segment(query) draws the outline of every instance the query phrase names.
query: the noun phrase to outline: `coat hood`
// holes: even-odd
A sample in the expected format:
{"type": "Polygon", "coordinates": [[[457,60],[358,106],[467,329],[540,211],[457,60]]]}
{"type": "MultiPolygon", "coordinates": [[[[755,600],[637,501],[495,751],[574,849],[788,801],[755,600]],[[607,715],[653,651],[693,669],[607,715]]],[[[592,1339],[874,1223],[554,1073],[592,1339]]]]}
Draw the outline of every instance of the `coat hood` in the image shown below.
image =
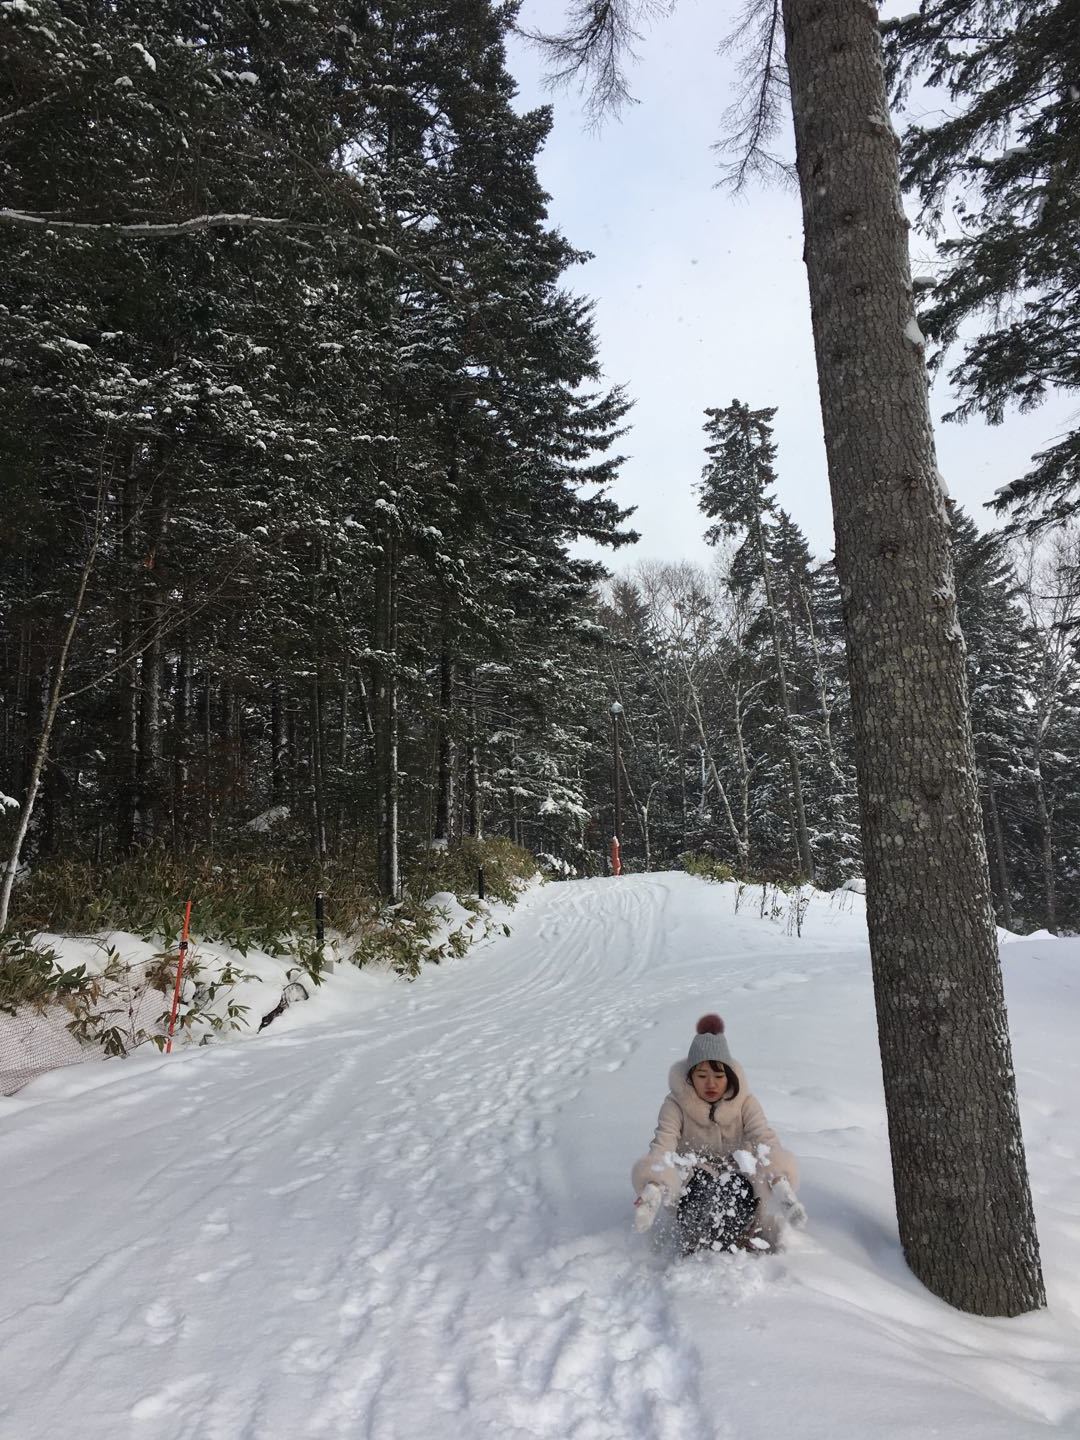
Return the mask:
{"type": "Polygon", "coordinates": [[[738,1092],[735,1097],[716,1102],[714,1116],[710,1116],[711,1106],[697,1095],[688,1077],[687,1061],[685,1057],[673,1063],[669,1071],[668,1080],[671,1097],[684,1113],[700,1124],[708,1124],[711,1118],[717,1118],[741,1105],[749,1090],[747,1078],[742,1066],[736,1061],[725,1062],[738,1079],[738,1092]]]}

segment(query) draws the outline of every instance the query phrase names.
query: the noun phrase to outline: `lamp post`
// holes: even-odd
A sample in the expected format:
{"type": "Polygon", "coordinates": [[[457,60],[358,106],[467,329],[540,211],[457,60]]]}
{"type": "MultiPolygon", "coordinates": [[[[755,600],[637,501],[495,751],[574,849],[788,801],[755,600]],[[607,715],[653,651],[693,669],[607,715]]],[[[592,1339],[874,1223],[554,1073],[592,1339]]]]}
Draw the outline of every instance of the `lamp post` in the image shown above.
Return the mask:
{"type": "Polygon", "coordinates": [[[612,874],[616,876],[621,874],[620,840],[622,825],[620,739],[619,730],[619,718],[623,712],[623,706],[616,700],[610,707],[610,714],[612,719],[614,824],[611,845],[612,874]]]}

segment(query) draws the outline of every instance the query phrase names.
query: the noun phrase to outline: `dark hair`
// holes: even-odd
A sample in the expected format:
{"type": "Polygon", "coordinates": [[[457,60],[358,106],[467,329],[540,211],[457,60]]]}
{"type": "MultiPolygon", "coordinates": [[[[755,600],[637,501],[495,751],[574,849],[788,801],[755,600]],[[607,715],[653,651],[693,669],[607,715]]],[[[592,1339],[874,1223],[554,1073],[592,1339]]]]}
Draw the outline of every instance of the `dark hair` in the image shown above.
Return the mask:
{"type": "MultiPolygon", "coordinates": [[[[698,1062],[698,1064],[707,1064],[715,1074],[725,1074],[727,1081],[727,1087],[723,1099],[735,1099],[740,1092],[740,1083],[735,1070],[723,1062],[711,1060],[698,1062]]],[[[695,1064],[688,1073],[688,1079],[697,1067],[695,1064]]]]}

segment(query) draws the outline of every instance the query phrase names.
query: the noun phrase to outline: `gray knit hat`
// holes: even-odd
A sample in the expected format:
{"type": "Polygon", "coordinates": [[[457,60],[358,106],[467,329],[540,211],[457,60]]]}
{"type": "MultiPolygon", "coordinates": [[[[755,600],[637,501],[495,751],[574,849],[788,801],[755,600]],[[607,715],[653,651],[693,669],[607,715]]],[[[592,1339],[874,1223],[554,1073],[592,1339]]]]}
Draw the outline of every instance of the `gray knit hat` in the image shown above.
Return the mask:
{"type": "Polygon", "coordinates": [[[700,1018],[696,1027],[696,1033],[687,1057],[687,1073],[703,1062],[712,1061],[728,1064],[732,1064],[732,1057],[724,1032],[724,1023],[720,1015],[708,1014],[700,1018]]]}

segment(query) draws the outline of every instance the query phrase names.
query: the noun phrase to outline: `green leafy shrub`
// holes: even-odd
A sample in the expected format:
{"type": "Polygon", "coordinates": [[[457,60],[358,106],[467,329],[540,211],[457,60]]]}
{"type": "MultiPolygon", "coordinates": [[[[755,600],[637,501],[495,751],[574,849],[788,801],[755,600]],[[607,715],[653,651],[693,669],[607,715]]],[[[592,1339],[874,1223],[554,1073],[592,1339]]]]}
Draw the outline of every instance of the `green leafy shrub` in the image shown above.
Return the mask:
{"type": "Polygon", "coordinates": [[[732,867],[726,863],[706,854],[698,852],[688,852],[680,856],[680,862],[686,872],[697,877],[721,883],[736,879],[736,874],[732,867]]]}
{"type": "Polygon", "coordinates": [[[100,867],[84,861],[56,861],[40,866],[14,894],[13,920],[21,930],[91,935],[105,929],[124,930],[172,946],[178,937],[186,899],[196,901],[198,934],[205,940],[225,943],[243,954],[255,946],[275,955],[295,948],[295,938],[314,935],[313,899],[317,888],[332,894],[336,927],[346,930],[374,904],[374,888],[365,867],[353,868],[353,861],[336,860],[318,868],[312,861],[238,853],[231,856],[179,856],[153,846],[129,859],[100,867]]]}
{"type": "Polygon", "coordinates": [[[95,989],[99,983],[97,977],[88,975],[84,964],[66,971],[58,968],[58,958],[55,951],[37,943],[29,935],[12,934],[0,940],[0,1012],[15,1014],[20,1007],[28,1007],[40,1012],[54,1005],[63,1004],[95,989]]]}
{"type": "Polygon", "coordinates": [[[502,837],[479,840],[472,837],[463,837],[443,848],[421,851],[409,857],[408,876],[409,889],[425,896],[444,891],[453,893],[461,898],[476,894],[479,872],[483,868],[486,896],[513,906],[522,886],[538,874],[537,862],[531,853],[502,837]]]}
{"type": "MultiPolygon", "coordinates": [[[[196,901],[196,929],[201,939],[224,943],[244,954],[253,947],[274,955],[295,951],[298,941],[313,953],[315,891],[326,892],[327,925],[346,935],[382,929],[383,902],[377,893],[372,858],[362,852],[316,864],[310,860],[241,849],[229,855],[176,855],[160,847],[149,847],[129,859],[100,867],[85,861],[54,861],[39,866],[15,892],[12,919],[18,931],[92,935],[103,930],[122,930],[172,946],[178,937],[185,900],[196,901]]],[[[425,850],[406,856],[406,894],[420,901],[441,890],[463,895],[475,894],[478,871],[483,867],[488,896],[513,905],[519,885],[537,873],[532,856],[508,840],[464,839],[443,850],[425,850]]],[[[410,909],[406,916],[416,926],[420,917],[410,909]]]]}
{"type": "MultiPolygon", "coordinates": [[[[373,856],[361,850],[318,866],[306,859],[243,847],[228,855],[178,855],[153,846],[126,860],[99,867],[84,861],[56,861],[39,866],[16,892],[13,917],[21,933],[48,932],[87,935],[124,930],[165,946],[160,964],[145,983],[169,994],[175,975],[175,949],[186,899],[194,900],[193,928],[201,940],[226,944],[243,955],[254,947],[273,955],[296,954],[316,985],[328,958],[316,945],[313,907],[316,890],[324,891],[327,929],[346,937],[346,952],[354,963],[383,962],[404,976],[415,977],[426,962],[465,952],[475,935],[463,927],[436,944],[439,917],[425,904],[431,895],[444,891],[456,894],[467,908],[474,907],[479,869],[483,868],[487,896],[512,905],[522,885],[537,874],[534,857],[506,839],[463,839],[446,848],[419,850],[405,856],[406,893],[400,904],[388,907],[376,891],[373,856]]],[[[74,992],[89,985],[88,1000],[99,1001],[102,979],[73,973],[67,982],[59,980],[52,960],[34,959],[47,953],[39,950],[6,971],[3,982],[14,1004],[33,1003],[24,997],[40,992],[52,1004],[63,982],[74,992]]],[[[92,1039],[91,1005],[80,1021],[80,1038],[92,1039]]],[[[239,1013],[221,1023],[243,1023],[239,1013]]],[[[110,974],[107,981],[115,988],[119,977],[110,974]]]]}

